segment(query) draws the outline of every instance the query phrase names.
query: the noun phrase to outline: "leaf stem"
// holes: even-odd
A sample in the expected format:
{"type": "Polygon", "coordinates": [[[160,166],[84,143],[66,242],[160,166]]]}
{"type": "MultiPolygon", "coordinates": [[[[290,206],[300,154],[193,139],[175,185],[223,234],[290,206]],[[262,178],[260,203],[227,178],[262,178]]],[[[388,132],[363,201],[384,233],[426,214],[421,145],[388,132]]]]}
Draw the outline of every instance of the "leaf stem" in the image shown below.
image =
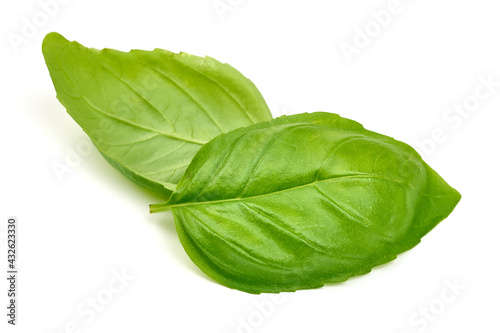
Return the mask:
{"type": "Polygon", "coordinates": [[[169,203],[159,203],[157,204],[152,204],[149,206],[151,214],[156,213],[164,212],[169,211],[171,210],[170,205],[167,204],[169,203]]]}

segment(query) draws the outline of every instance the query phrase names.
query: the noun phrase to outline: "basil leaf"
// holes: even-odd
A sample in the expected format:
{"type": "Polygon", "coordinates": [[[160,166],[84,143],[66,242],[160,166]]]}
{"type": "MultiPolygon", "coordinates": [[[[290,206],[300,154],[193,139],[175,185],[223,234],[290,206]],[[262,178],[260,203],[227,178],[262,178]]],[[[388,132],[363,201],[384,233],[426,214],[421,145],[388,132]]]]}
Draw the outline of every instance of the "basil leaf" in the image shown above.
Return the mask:
{"type": "Polygon", "coordinates": [[[73,118],[89,136],[103,156],[117,169],[138,184],[156,192],[170,194],[178,182],[197,151],[207,142],[219,134],[273,118],[263,98],[253,83],[232,67],[209,57],[202,58],[183,53],[177,54],[158,49],[151,51],[133,50],[127,53],[109,49],[99,50],[87,48],[76,42],[70,42],[57,33],[49,33],[43,41],[43,53],[59,99],[73,118]]]}
{"type": "Polygon", "coordinates": [[[200,269],[215,280],[229,287],[251,293],[291,291],[319,287],[327,283],[343,281],[349,277],[369,272],[373,267],[395,259],[397,254],[414,247],[424,235],[452,212],[461,195],[446,183],[435,171],[431,169],[411,147],[392,138],[366,130],[358,123],[332,114],[318,112],[284,117],[233,131],[215,138],[198,152],[168,203],[152,205],[151,212],[172,210],[180,239],[187,253],[200,269]]]}

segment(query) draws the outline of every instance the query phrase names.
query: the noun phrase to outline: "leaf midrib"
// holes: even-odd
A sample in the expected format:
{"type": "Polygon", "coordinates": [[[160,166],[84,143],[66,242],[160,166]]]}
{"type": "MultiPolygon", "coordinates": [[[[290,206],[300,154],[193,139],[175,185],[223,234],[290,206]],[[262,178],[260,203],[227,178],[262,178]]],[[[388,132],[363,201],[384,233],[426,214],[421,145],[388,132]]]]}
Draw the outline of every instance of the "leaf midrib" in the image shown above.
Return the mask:
{"type": "Polygon", "coordinates": [[[164,207],[169,209],[181,207],[186,206],[197,205],[212,204],[234,202],[251,199],[259,198],[282,193],[292,191],[311,186],[315,186],[319,184],[342,179],[355,178],[375,178],[382,179],[395,182],[402,184],[407,184],[400,180],[384,177],[379,176],[372,174],[355,174],[353,175],[342,175],[321,180],[317,180],[312,182],[296,186],[285,189],[267,193],[252,196],[227,199],[216,200],[199,202],[191,202],[175,204],[168,205],[168,202],[164,207]]]}
{"type": "MultiPolygon", "coordinates": [[[[200,145],[205,145],[208,141],[198,140],[171,133],[165,133],[157,130],[153,128],[147,127],[131,121],[118,117],[103,110],[97,106],[92,103],[83,93],[75,83],[66,72],[63,68],[59,69],[73,85],[76,90],[80,93],[82,99],[92,108],[96,111],[102,114],[111,118],[141,129],[174,139],[200,145]]],[[[70,114],[70,108],[66,107],[66,108],[70,114]]],[[[70,97],[69,95],[65,94],[65,96],[70,97]]],[[[63,105],[66,106],[64,102],[63,105]]]]}
{"type": "Polygon", "coordinates": [[[84,96],[82,95],[84,100],[93,108],[98,112],[109,117],[114,119],[142,129],[148,131],[156,133],[163,136],[167,137],[200,145],[205,145],[208,141],[204,141],[193,139],[188,138],[178,135],[161,132],[155,129],[141,125],[137,123],[129,121],[113,115],[104,111],[96,106],[91,102],[84,96]]]}

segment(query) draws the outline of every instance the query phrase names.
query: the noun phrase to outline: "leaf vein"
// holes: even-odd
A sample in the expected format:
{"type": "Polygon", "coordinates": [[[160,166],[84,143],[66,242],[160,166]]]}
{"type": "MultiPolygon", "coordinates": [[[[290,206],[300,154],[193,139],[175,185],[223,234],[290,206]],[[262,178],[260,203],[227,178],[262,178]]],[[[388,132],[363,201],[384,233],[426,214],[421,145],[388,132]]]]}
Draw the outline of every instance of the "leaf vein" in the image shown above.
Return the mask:
{"type": "Polygon", "coordinates": [[[369,222],[365,220],[347,208],[340,205],[328,195],[324,192],[315,184],[314,185],[314,186],[321,195],[325,197],[328,201],[332,203],[332,205],[345,214],[347,214],[351,217],[356,221],[366,227],[373,230],[376,234],[380,235],[383,238],[387,240],[393,240],[393,238],[388,235],[387,235],[368,223],[369,222]]]}
{"type": "Polygon", "coordinates": [[[118,80],[125,84],[130,90],[134,92],[134,94],[140,98],[153,108],[156,111],[162,115],[164,119],[168,122],[172,129],[173,130],[175,131],[175,128],[173,124],[170,120],[166,115],[165,113],[160,110],[147,99],[136,90],[134,89],[132,85],[131,85],[122,78],[119,77],[113,72],[107,68],[103,66],[104,71],[105,70],[113,76],[118,80]]]}
{"type": "MultiPolygon", "coordinates": [[[[313,249],[329,256],[337,256],[342,257],[348,259],[363,260],[368,257],[354,257],[343,254],[333,252],[328,249],[321,246],[317,244],[313,244],[303,237],[277,224],[268,222],[267,224],[277,229],[281,232],[287,234],[291,237],[305,244],[313,249]]],[[[256,212],[267,219],[267,220],[272,221],[272,219],[267,213],[262,210],[248,204],[244,202],[241,203],[255,212],[256,212]]]]}
{"type": "MultiPolygon", "coordinates": [[[[202,72],[191,66],[182,62],[177,59],[173,58],[173,60],[179,63],[188,68],[189,68],[198,73],[209,80],[213,82],[223,90],[226,94],[228,96],[237,104],[250,121],[254,124],[258,122],[253,119],[247,109],[243,107],[241,103],[220,83],[217,80],[213,79],[202,72]]],[[[224,64],[228,66],[230,65],[224,64]]]]}
{"type": "Polygon", "coordinates": [[[155,68],[147,64],[143,63],[142,62],[143,65],[152,70],[156,72],[171,82],[181,91],[187,96],[204,111],[214,124],[218,127],[222,134],[226,132],[222,127],[215,119],[209,111],[196,99],[185,89],[177,82],[172,78],[166,74],[162,71],[155,68]]]}
{"type": "Polygon", "coordinates": [[[289,271],[293,271],[288,267],[275,264],[275,263],[263,261],[262,259],[255,256],[251,254],[249,250],[238,244],[223,237],[216,232],[205,224],[200,218],[193,213],[188,210],[187,211],[192,217],[197,220],[199,225],[209,233],[218,239],[227,244],[231,247],[239,249],[242,254],[253,261],[257,262],[266,266],[272,266],[281,269],[289,271]]]}

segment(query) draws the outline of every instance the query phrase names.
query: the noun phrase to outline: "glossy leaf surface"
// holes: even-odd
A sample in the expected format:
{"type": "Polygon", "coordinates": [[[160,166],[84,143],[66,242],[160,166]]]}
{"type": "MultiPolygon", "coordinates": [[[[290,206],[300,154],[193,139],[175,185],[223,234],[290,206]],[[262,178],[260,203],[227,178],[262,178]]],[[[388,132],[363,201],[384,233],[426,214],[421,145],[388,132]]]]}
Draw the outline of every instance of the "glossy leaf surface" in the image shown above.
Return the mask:
{"type": "Polygon", "coordinates": [[[461,195],[446,183],[435,171],[431,169],[411,147],[392,138],[366,130],[358,123],[332,114],[318,112],[283,117],[218,136],[199,151],[168,202],[151,206],[151,212],[172,210],[180,239],[187,253],[199,268],[212,278],[229,287],[252,293],[289,291],[319,287],[327,283],[343,281],[350,277],[368,272],[375,266],[393,260],[397,254],[414,247],[424,235],[452,212],[461,195]]]}
{"type": "Polygon", "coordinates": [[[112,165],[138,184],[157,192],[170,194],[184,173],[191,160],[203,144],[219,134],[273,118],[267,106],[254,84],[232,67],[209,57],[202,58],[183,53],[177,54],[158,49],[151,51],[133,50],[127,53],[110,49],[98,50],[85,47],[76,42],[70,42],[57,33],[49,33],[43,41],[43,53],[59,99],[68,112],[90,137],[100,152],[112,165]]]}

